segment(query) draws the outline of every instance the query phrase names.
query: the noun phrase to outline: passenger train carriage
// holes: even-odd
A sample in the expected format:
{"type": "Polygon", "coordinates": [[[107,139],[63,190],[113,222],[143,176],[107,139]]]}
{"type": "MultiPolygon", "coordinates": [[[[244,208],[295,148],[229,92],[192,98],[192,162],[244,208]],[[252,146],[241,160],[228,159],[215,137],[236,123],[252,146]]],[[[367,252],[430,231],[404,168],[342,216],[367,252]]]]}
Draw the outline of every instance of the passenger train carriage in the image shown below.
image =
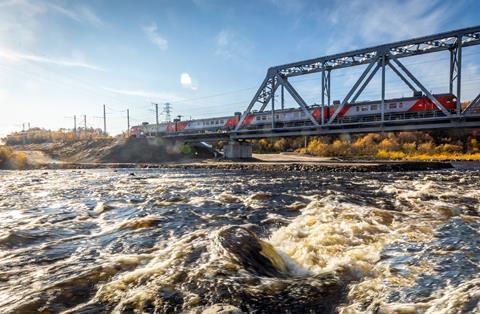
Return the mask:
{"type": "MultiPolygon", "coordinates": [[[[175,120],[174,122],[162,123],[158,125],[145,123],[141,126],[135,126],[131,128],[130,135],[135,136],[175,133],[193,133],[216,132],[233,130],[239,122],[241,113],[237,112],[234,116],[229,116],[183,121],[175,120]]],[[[384,117],[385,121],[442,116],[442,112],[427,96],[417,96],[419,97],[402,98],[385,100],[384,117]]],[[[368,101],[358,103],[346,104],[340,111],[335,118],[336,123],[346,124],[379,121],[381,117],[381,101],[368,101]]],[[[295,109],[275,110],[275,128],[313,125],[301,108],[295,109]]],[[[272,111],[252,112],[243,121],[244,129],[256,130],[261,129],[270,129],[272,125],[272,111]]],[[[456,106],[456,97],[451,94],[439,94],[434,96],[443,106],[448,111],[454,113],[456,106]]],[[[318,105],[312,105],[308,109],[314,118],[320,123],[322,118],[322,108],[318,105]]],[[[334,106],[324,107],[324,121],[328,121],[340,104],[334,102],[334,106]]]]}

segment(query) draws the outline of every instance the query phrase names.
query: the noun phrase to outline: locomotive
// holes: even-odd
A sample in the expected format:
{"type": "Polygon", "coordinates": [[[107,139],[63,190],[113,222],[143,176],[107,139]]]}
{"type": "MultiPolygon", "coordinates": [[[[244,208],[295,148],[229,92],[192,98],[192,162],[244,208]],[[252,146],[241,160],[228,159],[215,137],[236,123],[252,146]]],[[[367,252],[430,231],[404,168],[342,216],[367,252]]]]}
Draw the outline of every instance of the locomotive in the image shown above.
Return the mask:
{"type": "MultiPolygon", "coordinates": [[[[165,122],[158,125],[145,123],[140,126],[133,126],[130,131],[130,136],[137,136],[160,135],[178,133],[185,134],[192,133],[225,132],[233,130],[240,121],[241,113],[237,112],[232,116],[228,116],[182,121],[176,119],[172,122],[165,122]]],[[[401,120],[416,118],[426,118],[444,116],[443,112],[427,97],[423,95],[417,95],[412,97],[384,100],[384,121],[401,120]]],[[[314,125],[301,108],[291,108],[282,110],[275,110],[272,117],[272,111],[253,112],[246,116],[243,122],[243,129],[251,130],[272,129],[272,118],[274,119],[275,128],[282,128],[306,126],[314,125]]],[[[367,101],[347,104],[342,108],[335,118],[335,123],[345,125],[366,123],[381,120],[381,101],[367,101]]],[[[333,106],[323,106],[323,117],[321,106],[317,105],[308,106],[308,110],[316,121],[321,122],[323,118],[324,122],[328,121],[340,105],[338,101],[334,101],[333,106]]],[[[456,113],[456,97],[452,94],[438,94],[433,95],[446,110],[452,113],[456,113]]]]}

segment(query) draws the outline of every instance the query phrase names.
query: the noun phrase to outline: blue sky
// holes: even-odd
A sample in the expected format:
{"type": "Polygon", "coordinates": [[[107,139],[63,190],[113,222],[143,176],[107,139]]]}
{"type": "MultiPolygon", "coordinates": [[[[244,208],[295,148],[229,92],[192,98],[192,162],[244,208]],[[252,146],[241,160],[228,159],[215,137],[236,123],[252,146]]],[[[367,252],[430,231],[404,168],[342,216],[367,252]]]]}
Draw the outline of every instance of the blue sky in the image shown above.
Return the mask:
{"type": "MultiPolygon", "coordinates": [[[[480,24],[480,2],[472,0],[456,1],[337,1],[269,0],[246,1],[210,0],[143,1],[74,1],[0,0],[0,136],[21,128],[22,123],[49,128],[72,127],[74,114],[79,121],[87,114],[87,126],[102,127],[102,103],[107,105],[108,131],[115,134],[126,128],[126,108],[130,109],[133,124],[154,120],[153,103],[171,102],[174,114],[193,118],[228,114],[244,110],[270,66],[281,64],[418,36],[480,24]]],[[[448,81],[447,53],[442,53],[405,60],[405,64],[434,92],[445,92],[448,81]]],[[[466,48],[464,62],[465,98],[473,98],[480,90],[479,48],[466,48]]],[[[308,103],[320,102],[320,83],[318,75],[302,76],[293,82],[308,103]]],[[[340,70],[333,75],[333,99],[340,99],[362,71],[358,69],[340,70]]],[[[409,91],[394,77],[387,72],[388,97],[406,95],[409,91]]],[[[364,99],[378,98],[378,77],[365,92],[364,99]]]]}

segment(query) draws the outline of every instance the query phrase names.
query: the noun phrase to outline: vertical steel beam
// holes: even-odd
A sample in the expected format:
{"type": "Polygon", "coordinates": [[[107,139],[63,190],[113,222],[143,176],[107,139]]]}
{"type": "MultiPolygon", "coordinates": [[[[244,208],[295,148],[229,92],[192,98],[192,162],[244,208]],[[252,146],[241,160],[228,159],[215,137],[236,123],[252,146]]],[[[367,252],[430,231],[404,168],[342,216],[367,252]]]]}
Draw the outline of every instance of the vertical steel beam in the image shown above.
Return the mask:
{"type": "Polygon", "coordinates": [[[321,107],[321,125],[324,125],[324,116],[325,98],[325,81],[326,77],[325,74],[325,70],[323,70],[322,73],[322,84],[321,89],[322,87],[321,107]]]}
{"type": "Polygon", "coordinates": [[[381,59],[382,76],[381,81],[381,119],[382,123],[384,122],[385,106],[385,64],[386,58],[385,54],[384,54],[381,59]]]}
{"type": "Polygon", "coordinates": [[[275,94],[276,86],[275,82],[276,82],[275,78],[272,78],[271,86],[272,90],[271,95],[271,112],[272,118],[271,116],[272,129],[276,128],[275,127],[275,94]]]}
{"type": "Polygon", "coordinates": [[[285,86],[281,85],[281,109],[283,112],[284,108],[284,87],[285,86]]]}
{"type": "Polygon", "coordinates": [[[456,50],[454,49],[450,49],[450,63],[449,82],[449,93],[452,94],[453,92],[453,85],[454,77],[455,63],[456,57],[455,59],[456,54],[456,50]]]}
{"type": "Polygon", "coordinates": [[[403,65],[403,64],[398,61],[398,59],[392,55],[390,57],[405,73],[422,91],[422,92],[426,94],[429,99],[447,116],[450,116],[450,114],[430,92],[417,80],[413,74],[408,71],[403,65]]]}
{"type": "Polygon", "coordinates": [[[456,75],[457,83],[457,96],[456,94],[457,100],[456,109],[458,117],[461,113],[461,85],[462,65],[462,35],[459,35],[457,39],[457,71],[456,75]]]}
{"type": "Polygon", "coordinates": [[[277,76],[277,77],[281,84],[285,86],[285,87],[292,97],[298,104],[301,108],[305,114],[311,121],[314,125],[319,126],[318,122],[315,119],[311,114],[307,107],[307,105],[300,95],[298,93],[289,82],[280,75],[277,76]]]}
{"type": "Polygon", "coordinates": [[[376,63],[378,61],[379,57],[377,56],[368,66],[357,81],[344,99],[339,107],[337,108],[328,121],[327,124],[331,124],[334,121],[338,114],[343,108],[353,94],[357,89],[358,87],[363,81],[372,68],[376,63]]]}
{"type": "Polygon", "coordinates": [[[331,70],[328,70],[327,73],[327,85],[328,83],[327,90],[327,105],[330,106],[331,104],[331,93],[330,95],[331,87],[331,70]]]}
{"type": "Polygon", "coordinates": [[[271,85],[275,86],[270,91],[270,92],[267,97],[265,97],[261,107],[259,110],[259,112],[263,112],[267,106],[271,99],[274,94],[280,85],[278,81],[274,78],[273,77],[272,80],[271,85]]]}

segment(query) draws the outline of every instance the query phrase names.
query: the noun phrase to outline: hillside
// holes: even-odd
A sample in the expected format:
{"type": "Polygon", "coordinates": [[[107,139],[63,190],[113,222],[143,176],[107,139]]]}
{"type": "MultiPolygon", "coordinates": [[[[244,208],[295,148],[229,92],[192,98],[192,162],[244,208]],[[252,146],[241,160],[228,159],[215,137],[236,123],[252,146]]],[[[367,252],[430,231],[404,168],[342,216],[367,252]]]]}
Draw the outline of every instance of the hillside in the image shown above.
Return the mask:
{"type": "Polygon", "coordinates": [[[208,150],[201,147],[192,147],[181,145],[174,145],[155,138],[131,138],[129,139],[112,139],[92,140],[72,142],[65,142],[22,145],[13,146],[15,149],[27,153],[33,163],[42,163],[45,158],[50,158],[50,162],[100,163],[157,163],[177,161],[188,161],[197,158],[205,158],[213,156],[208,150]],[[34,157],[39,156],[38,152],[42,153],[40,161],[34,157]]]}

